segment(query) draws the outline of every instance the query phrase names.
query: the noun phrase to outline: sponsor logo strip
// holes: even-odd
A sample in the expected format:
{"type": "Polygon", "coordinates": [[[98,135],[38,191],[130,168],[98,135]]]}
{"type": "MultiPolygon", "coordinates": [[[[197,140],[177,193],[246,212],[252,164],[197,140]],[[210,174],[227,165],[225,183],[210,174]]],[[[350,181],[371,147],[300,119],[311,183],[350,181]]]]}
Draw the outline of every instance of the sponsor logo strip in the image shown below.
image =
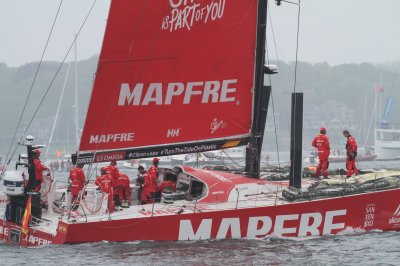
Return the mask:
{"type": "Polygon", "coordinates": [[[115,160],[124,160],[153,157],[174,155],[190,153],[195,153],[204,152],[221,149],[229,147],[248,145],[249,140],[248,136],[244,138],[237,140],[227,142],[222,140],[222,141],[209,142],[192,144],[177,144],[168,146],[162,145],[158,147],[135,149],[111,152],[87,153],[80,154],[78,159],[76,154],[73,154],[72,157],[73,162],[77,161],[78,164],[86,164],[104,162],[115,160]]]}

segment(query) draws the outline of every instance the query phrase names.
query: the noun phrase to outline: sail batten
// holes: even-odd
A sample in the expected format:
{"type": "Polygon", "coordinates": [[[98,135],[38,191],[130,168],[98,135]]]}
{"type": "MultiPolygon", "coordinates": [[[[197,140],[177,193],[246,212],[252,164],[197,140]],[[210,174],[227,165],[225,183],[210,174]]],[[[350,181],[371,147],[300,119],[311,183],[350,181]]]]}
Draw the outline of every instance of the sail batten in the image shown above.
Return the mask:
{"type": "Polygon", "coordinates": [[[250,136],[252,123],[253,96],[257,21],[257,1],[219,0],[170,1],[164,0],[118,0],[111,3],[110,12],[88,112],[82,136],[79,153],[158,149],[160,153],[165,146],[194,146],[200,143],[221,143],[225,140],[239,139],[241,144],[250,136]]]}

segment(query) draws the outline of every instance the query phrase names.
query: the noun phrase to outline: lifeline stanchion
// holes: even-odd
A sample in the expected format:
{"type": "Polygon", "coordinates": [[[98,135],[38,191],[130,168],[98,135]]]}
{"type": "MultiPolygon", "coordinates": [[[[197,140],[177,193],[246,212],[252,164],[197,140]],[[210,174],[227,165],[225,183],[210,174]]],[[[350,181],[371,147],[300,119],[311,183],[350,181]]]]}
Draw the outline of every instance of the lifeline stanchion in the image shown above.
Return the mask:
{"type": "Polygon", "coordinates": [[[197,203],[198,197],[197,195],[196,198],[194,209],[194,214],[196,211],[197,203]]]}
{"type": "Polygon", "coordinates": [[[256,195],[255,206],[257,206],[258,196],[259,192],[257,189],[256,195]]]}
{"type": "Polygon", "coordinates": [[[238,209],[239,197],[239,192],[238,188],[236,188],[237,194],[236,207],[236,209],[238,209]]]}

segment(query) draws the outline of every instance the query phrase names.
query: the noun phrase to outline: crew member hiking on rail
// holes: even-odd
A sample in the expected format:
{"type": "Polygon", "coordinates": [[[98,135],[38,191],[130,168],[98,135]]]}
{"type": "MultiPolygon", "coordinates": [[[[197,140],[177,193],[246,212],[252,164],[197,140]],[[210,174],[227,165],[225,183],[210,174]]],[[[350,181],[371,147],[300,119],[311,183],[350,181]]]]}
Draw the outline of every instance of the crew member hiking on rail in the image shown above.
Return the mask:
{"type": "Polygon", "coordinates": [[[343,136],[347,139],[346,146],[347,156],[346,160],[347,174],[347,178],[352,176],[352,174],[358,175],[358,170],[356,166],[357,148],[357,144],[355,138],[350,134],[348,130],[344,130],[343,132],[343,136]]]}
{"type": "Polygon", "coordinates": [[[39,192],[44,181],[43,175],[43,171],[48,171],[48,167],[41,163],[40,156],[41,153],[40,150],[36,149],[37,150],[33,150],[33,155],[34,157],[33,162],[34,160],[35,176],[36,174],[35,192],[39,192]]]}
{"type": "Polygon", "coordinates": [[[76,167],[71,169],[69,175],[69,179],[71,182],[70,186],[71,194],[71,204],[75,203],[79,205],[79,199],[77,199],[78,196],[80,192],[83,188],[85,183],[85,175],[83,169],[83,164],[78,164],[76,167]]]}
{"type": "Polygon", "coordinates": [[[113,189],[113,180],[109,170],[108,167],[103,167],[100,169],[101,175],[102,176],[97,177],[95,183],[95,185],[99,186],[103,194],[104,192],[104,196],[107,195],[108,197],[108,212],[110,213],[114,211],[113,189]]]}
{"type": "Polygon", "coordinates": [[[318,149],[319,164],[316,170],[316,177],[319,178],[322,170],[322,173],[325,179],[329,178],[328,177],[328,173],[329,161],[328,161],[330,153],[330,147],[329,138],[326,134],[326,129],[322,127],[320,130],[320,134],[315,137],[312,143],[313,148],[314,147],[318,149]]]}

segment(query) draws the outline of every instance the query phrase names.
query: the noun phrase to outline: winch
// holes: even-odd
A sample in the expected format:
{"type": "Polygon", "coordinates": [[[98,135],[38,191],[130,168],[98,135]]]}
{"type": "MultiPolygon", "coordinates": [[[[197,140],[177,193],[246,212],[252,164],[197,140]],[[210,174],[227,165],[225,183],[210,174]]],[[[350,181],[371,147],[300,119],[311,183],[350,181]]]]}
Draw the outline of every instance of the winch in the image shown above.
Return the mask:
{"type": "Polygon", "coordinates": [[[24,194],[24,181],[23,172],[15,171],[6,171],[3,178],[3,192],[8,196],[19,196],[24,194]]]}

